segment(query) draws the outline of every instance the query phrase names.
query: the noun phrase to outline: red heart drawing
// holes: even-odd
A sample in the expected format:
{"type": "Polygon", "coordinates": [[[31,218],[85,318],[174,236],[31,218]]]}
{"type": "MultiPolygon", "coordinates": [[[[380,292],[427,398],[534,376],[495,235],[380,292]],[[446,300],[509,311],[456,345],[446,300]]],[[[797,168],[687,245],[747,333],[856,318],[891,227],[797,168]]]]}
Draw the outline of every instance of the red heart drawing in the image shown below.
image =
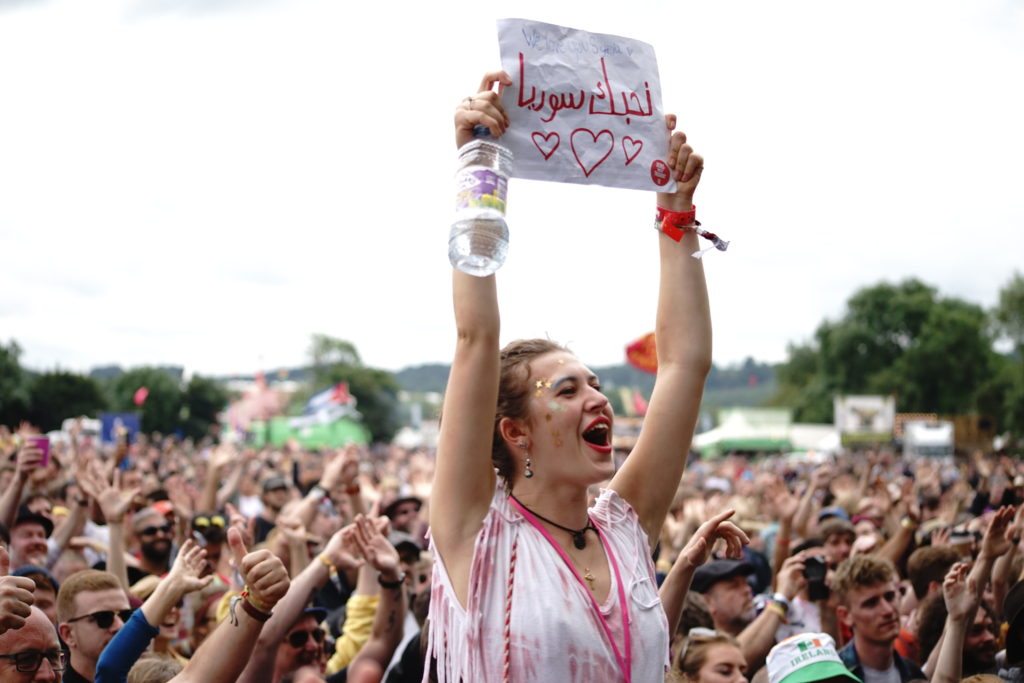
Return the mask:
{"type": "Polygon", "coordinates": [[[630,136],[625,136],[621,142],[625,157],[625,165],[627,166],[641,153],[644,144],[642,140],[634,139],[630,136]]]}
{"type": "Polygon", "coordinates": [[[545,160],[548,160],[560,145],[560,137],[557,132],[552,132],[545,135],[538,131],[533,132],[531,136],[534,144],[543,156],[545,160]]]}
{"type": "Polygon", "coordinates": [[[596,134],[588,128],[576,128],[571,135],[571,145],[576,161],[587,177],[610,155],[614,147],[614,136],[609,129],[601,130],[596,134]]]}

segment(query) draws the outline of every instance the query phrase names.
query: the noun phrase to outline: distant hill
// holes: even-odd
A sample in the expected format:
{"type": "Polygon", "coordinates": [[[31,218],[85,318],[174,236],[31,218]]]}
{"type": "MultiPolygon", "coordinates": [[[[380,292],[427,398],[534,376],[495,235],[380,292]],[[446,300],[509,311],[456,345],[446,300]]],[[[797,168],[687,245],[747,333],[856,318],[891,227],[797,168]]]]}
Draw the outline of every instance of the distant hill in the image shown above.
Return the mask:
{"type": "MultiPolygon", "coordinates": [[[[748,359],[742,363],[725,367],[713,366],[708,378],[704,399],[704,410],[713,410],[725,406],[762,406],[776,391],[775,366],[748,359]]],[[[427,364],[403,369],[395,373],[396,380],[404,390],[414,394],[431,392],[444,393],[451,366],[444,364],[427,364]]],[[[594,368],[605,390],[610,392],[622,388],[636,388],[645,396],[649,397],[654,385],[654,375],[640,371],[628,364],[594,368]]]]}

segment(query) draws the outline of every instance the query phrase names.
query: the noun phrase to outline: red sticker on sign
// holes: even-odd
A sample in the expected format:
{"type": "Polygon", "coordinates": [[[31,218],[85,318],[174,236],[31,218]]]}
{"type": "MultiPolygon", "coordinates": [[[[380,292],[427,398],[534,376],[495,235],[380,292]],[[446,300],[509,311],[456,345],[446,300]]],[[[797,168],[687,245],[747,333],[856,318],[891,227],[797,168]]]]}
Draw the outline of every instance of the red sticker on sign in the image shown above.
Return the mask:
{"type": "Polygon", "coordinates": [[[666,163],[661,160],[655,160],[651,166],[650,174],[653,182],[659,187],[664,186],[670,181],[670,172],[666,163]]]}

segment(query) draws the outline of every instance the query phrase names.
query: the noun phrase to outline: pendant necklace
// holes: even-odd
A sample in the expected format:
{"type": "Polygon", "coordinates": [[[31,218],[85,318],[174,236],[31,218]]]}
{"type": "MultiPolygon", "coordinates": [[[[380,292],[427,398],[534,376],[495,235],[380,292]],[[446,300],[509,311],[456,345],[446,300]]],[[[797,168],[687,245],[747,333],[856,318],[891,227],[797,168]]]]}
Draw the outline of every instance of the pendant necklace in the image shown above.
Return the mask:
{"type": "Polygon", "coordinates": [[[584,573],[583,577],[589,585],[591,592],[595,591],[594,582],[595,578],[590,571],[588,567],[584,567],[584,573]]]}
{"type": "MultiPolygon", "coordinates": [[[[546,518],[524,505],[512,493],[508,494],[521,506],[527,510],[536,517],[541,520],[570,534],[573,540],[573,544],[577,549],[581,550],[585,548],[587,543],[586,534],[587,530],[592,530],[597,534],[597,529],[593,525],[588,513],[588,523],[582,528],[577,530],[561,525],[546,518]]],[[[594,577],[590,576],[588,581],[592,581],[594,577]]]]}

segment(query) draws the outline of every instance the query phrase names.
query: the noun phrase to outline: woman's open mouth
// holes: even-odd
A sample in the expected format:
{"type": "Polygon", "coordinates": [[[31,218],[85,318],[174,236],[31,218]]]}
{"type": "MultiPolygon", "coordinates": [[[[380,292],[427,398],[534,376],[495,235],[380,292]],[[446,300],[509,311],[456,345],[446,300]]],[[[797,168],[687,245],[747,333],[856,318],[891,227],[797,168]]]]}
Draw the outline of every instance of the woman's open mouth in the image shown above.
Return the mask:
{"type": "Polygon", "coordinates": [[[611,438],[611,425],[608,419],[604,417],[599,417],[592,422],[582,433],[582,437],[589,446],[598,452],[604,454],[608,454],[612,452],[611,438]]]}

